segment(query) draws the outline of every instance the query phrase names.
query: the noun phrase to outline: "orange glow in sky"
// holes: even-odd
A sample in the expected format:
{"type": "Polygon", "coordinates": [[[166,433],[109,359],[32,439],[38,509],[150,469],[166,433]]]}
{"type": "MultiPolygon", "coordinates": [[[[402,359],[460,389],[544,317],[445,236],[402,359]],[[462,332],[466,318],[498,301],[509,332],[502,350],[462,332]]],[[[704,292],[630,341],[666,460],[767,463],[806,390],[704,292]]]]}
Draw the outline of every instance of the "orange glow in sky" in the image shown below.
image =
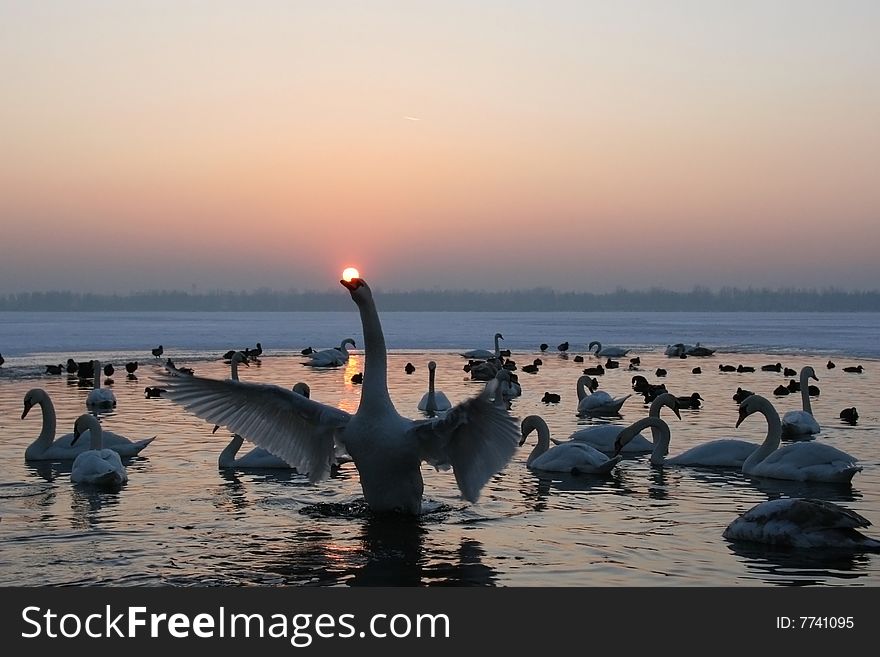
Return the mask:
{"type": "Polygon", "coordinates": [[[436,0],[420,2],[177,2],[0,2],[0,79],[5,87],[0,110],[0,223],[5,250],[0,261],[0,293],[65,289],[104,292],[165,289],[332,289],[343,257],[365,267],[375,288],[550,288],[593,291],[653,287],[734,286],[876,288],[880,277],[880,120],[879,3],[796,0],[690,3],[567,1],[557,3],[436,0]]]}

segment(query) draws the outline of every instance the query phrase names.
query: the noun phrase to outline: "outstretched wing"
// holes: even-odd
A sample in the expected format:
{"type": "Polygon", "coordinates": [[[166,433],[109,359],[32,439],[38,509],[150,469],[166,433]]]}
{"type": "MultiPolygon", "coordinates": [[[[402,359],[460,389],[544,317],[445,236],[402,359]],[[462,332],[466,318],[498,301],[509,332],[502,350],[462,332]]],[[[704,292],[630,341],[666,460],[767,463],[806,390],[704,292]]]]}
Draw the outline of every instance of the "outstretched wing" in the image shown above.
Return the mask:
{"type": "Polygon", "coordinates": [[[478,499],[482,488],[492,476],[504,467],[517,449],[520,434],[518,421],[507,412],[506,408],[491,401],[497,387],[497,381],[492,380],[481,394],[454,406],[441,418],[416,423],[410,431],[419,442],[421,459],[437,467],[452,466],[459,489],[466,500],[474,502],[478,499]]]}
{"type": "Polygon", "coordinates": [[[334,453],[334,439],[336,434],[346,426],[351,417],[347,412],[315,401],[279,386],[227,380],[218,380],[193,376],[165,376],[161,380],[168,391],[166,396],[194,414],[212,423],[228,427],[231,432],[238,434],[286,461],[300,472],[307,472],[312,483],[328,477],[334,453]]]}

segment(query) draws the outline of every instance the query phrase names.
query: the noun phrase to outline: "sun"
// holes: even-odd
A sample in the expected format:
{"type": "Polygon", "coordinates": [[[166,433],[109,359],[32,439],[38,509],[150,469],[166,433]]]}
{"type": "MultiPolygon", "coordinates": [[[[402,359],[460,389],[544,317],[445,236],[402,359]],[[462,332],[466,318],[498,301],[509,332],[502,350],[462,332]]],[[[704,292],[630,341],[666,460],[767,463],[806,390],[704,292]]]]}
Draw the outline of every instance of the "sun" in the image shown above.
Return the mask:
{"type": "Polygon", "coordinates": [[[356,278],[360,278],[360,275],[357,269],[352,267],[347,267],[342,273],[342,279],[347,282],[349,282],[356,278]]]}

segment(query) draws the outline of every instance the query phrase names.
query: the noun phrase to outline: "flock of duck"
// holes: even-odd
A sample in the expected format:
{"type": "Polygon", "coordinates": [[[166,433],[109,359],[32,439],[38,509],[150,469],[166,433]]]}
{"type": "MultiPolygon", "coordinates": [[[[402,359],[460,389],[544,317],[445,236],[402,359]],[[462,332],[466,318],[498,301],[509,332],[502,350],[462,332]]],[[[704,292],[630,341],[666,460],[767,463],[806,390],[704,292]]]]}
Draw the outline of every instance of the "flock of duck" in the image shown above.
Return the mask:
{"type": "MultiPolygon", "coordinates": [[[[819,380],[813,367],[803,367],[798,378],[803,408],[780,417],[769,398],[740,389],[738,426],[754,415],[762,416],[768,429],[762,444],[731,438],[710,441],[670,457],[671,429],[660,413],[666,407],[681,420],[679,409],[701,404],[699,393],[679,398],[640,375],[633,377],[633,390],[650,402],[649,415],[629,425],[605,424],[580,429],[563,440],[552,438],[547,423],[536,414],[519,421],[510,414],[510,400],[523,393],[508,353],[500,349],[501,333],[494,335],[494,350],[473,350],[460,354],[469,360],[464,368],[473,379],[487,382],[478,394],[455,405],[435,386],[436,362],[428,363],[428,388],[417,407],[429,417],[413,420],[399,414],[388,392],[387,348],[372,291],[362,278],[341,281],[359,310],[364,336],[364,369],[359,378],[362,388],[358,409],[352,413],[312,400],[308,385],[299,382],[293,389],[238,380],[238,367],[258,357],[263,349],[227,352],[232,375],[225,381],[203,377],[167,362],[158,391],[193,414],[233,433],[233,438],[217,459],[220,467],[292,467],[315,483],[327,478],[332,468],[344,459],[355,463],[366,503],[376,513],[420,514],[423,496],[422,461],[452,473],[463,498],[475,503],[488,479],[503,469],[534,432],[538,439],[525,464],[533,471],[599,475],[609,474],[626,455],[649,454],[652,465],[737,468],[749,476],[808,482],[848,483],[862,468],[854,456],[816,440],[780,445],[783,438],[809,437],[819,432],[819,425],[812,413],[809,380],[819,380]],[[245,439],[256,445],[246,456],[236,456],[245,439]],[[650,430],[650,439],[640,432],[650,430]]],[[[858,532],[870,524],[864,517],[832,503],[806,498],[762,502],[732,522],[723,533],[726,538],[778,545],[880,550],[880,543],[858,532]]],[[[43,425],[39,436],[24,452],[27,460],[74,460],[71,481],[103,486],[119,486],[128,480],[120,456],[138,455],[154,438],[134,441],[103,430],[96,417],[87,413],[76,419],[73,432],[56,438],[56,416],[50,397],[37,387],[25,394],[22,420],[35,405],[42,407],[43,425]]],[[[616,399],[598,388],[598,369],[588,367],[576,382],[579,415],[615,416],[631,394],[616,399]]],[[[310,367],[337,367],[346,364],[355,341],[347,337],[336,349],[302,350],[310,367]]],[[[101,364],[92,360],[94,388],[86,405],[90,410],[115,406],[113,392],[101,387],[101,364]]],[[[594,356],[607,359],[604,368],[619,366],[610,359],[625,357],[630,350],[593,343],[587,348],[594,356]]],[[[665,354],[672,357],[710,356],[714,351],[698,345],[670,345],[665,354]]],[[[521,370],[535,372],[543,363],[538,359],[521,370]]],[[[570,345],[566,342],[556,348],[566,358],[570,345]]],[[[151,352],[157,360],[164,353],[161,345],[151,352]]],[[[638,369],[639,357],[630,360],[629,369],[638,369]]]]}

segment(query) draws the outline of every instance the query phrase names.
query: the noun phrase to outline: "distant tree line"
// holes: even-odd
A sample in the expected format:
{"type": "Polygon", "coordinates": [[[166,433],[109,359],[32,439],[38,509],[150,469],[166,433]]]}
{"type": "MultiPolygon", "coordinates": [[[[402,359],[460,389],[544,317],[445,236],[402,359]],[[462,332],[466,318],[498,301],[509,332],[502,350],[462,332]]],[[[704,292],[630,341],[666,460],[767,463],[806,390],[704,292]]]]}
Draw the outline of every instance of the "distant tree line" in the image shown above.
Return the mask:
{"type": "MultiPolygon", "coordinates": [[[[638,290],[619,289],[607,293],[561,292],[547,288],[501,291],[480,291],[456,290],[374,291],[377,302],[383,311],[495,311],[499,312],[550,311],[643,311],[866,312],[880,312],[880,291],[848,291],[837,289],[749,288],[743,289],[728,287],[714,290],[704,287],[696,287],[690,291],[683,292],[657,288],[638,290]]],[[[352,311],[350,297],[342,291],[311,291],[258,289],[250,291],[219,291],[201,292],[167,291],[134,292],[126,295],[85,293],[66,291],[32,292],[0,295],[0,311],[352,311]]]]}

